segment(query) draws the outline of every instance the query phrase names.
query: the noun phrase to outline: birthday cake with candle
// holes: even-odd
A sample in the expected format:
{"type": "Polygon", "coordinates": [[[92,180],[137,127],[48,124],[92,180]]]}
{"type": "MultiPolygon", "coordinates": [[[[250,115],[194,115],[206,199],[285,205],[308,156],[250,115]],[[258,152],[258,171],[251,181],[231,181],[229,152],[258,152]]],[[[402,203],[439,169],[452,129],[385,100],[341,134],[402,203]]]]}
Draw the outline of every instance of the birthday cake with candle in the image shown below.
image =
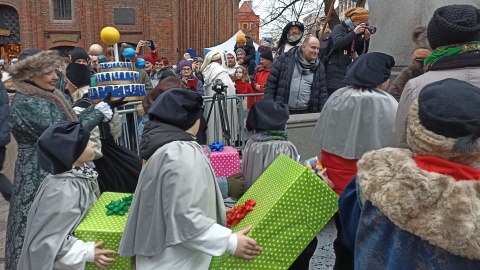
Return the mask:
{"type": "Polygon", "coordinates": [[[139,72],[133,71],[134,69],[131,62],[108,62],[106,63],[100,63],[99,68],[100,72],[94,75],[95,76],[96,86],[89,89],[89,94],[90,100],[94,103],[101,102],[110,91],[112,100],[119,99],[125,97],[124,101],[138,101],[143,99],[146,94],[145,85],[140,83],[140,77],[139,72]]]}

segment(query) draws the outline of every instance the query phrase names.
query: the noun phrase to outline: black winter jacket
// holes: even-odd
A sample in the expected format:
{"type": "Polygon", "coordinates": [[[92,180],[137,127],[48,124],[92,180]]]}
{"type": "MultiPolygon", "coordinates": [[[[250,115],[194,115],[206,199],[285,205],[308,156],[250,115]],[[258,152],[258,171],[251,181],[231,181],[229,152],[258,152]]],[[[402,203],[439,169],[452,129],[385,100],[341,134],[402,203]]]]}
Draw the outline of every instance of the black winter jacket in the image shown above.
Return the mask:
{"type": "MultiPolygon", "coordinates": [[[[265,86],[265,92],[264,99],[272,99],[276,101],[281,101],[288,105],[288,101],[290,92],[290,86],[293,74],[294,68],[297,63],[295,56],[297,50],[301,49],[301,47],[296,47],[291,49],[286,53],[281,55],[273,64],[265,86]]],[[[311,93],[309,111],[311,113],[320,112],[328,98],[328,94],[326,84],[326,80],[325,69],[322,63],[319,64],[314,71],[314,77],[311,89],[311,93]]]]}
{"type": "MultiPolygon", "coordinates": [[[[248,36],[246,45],[242,48],[246,51],[246,55],[244,59],[244,66],[247,70],[249,73],[249,75],[253,75],[255,71],[255,69],[256,63],[255,65],[256,52],[255,48],[253,44],[253,40],[250,36],[249,38],[248,36]]],[[[237,45],[235,44],[234,48],[234,52],[237,53],[237,45]]]]}
{"type": "Polygon", "coordinates": [[[365,43],[362,34],[357,35],[352,31],[349,32],[342,24],[339,24],[334,27],[330,36],[332,44],[333,51],[326,66],[327,72],[327,85],[329,89],[335,90],[347,86],[343,82],[346,75],[347,68],[352,62],[352,58],[350,54],[352,43],[355,39],[355,49],[358,55],[368,52],[369,40],[365,43]]]}
{"type": "MultiPolygon", "coordinates": [[[[8,124],[10,115],[9,110],[9,103],[8,94],[5,87],[4,88],[4,84],[0,81],[0,147],[7,145],[10,141],[10,131],[9,126],[8,124]]],[[[3,164],[0,164],[0,168],[1,166],[3,164]]]]}

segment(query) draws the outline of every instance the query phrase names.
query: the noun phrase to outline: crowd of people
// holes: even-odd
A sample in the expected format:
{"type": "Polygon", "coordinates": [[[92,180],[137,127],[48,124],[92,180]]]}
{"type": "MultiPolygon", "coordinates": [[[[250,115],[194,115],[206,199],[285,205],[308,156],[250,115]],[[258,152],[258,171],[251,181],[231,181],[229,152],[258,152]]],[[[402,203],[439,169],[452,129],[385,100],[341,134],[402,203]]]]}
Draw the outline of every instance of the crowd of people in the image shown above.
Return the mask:
{"type": "MultiPolygon", "coordinates": [[[[113,61],[113,51],[93,45],[87,50],[78,46],[65,55],[51,50],[28,49],[20,53],[17,61],[3,70],[0,88],[0,170],[6,159],[15,160],[13,180],[0,173],[0,192],[10,204],[5,245],[5,269],[84,269],[87,261],[104,268],[116,262],[108,255],[135,256],[136,269],[208,269],[212,256],[228,254],[250,261],[262,253],[262,245],[247,235],[251,227],[235,233],[226,226],[226,200],[238,200],[281,153],[297,161],[298,149],[288,138],[286,123],[292,114],[320,113],[312,137],[319,143],[318,156],[324,168],[320,173],[322,179],[339,197],[339,211],[333,216],[338,235],[332,244],[335,252],[335,269],[480,269],[480,246],[477,210],[480,206],[480,48],[480,9],[470,5],[450,5],[437,8],[427,26],[419,26],[412,30],[413,51],[412,61],[391,84],[390,79],[396,61],[391,55],[367,50],[374,31],[368,24],[370,13],[362,6],[345,11],[345,20],[331,29],[328,54],[320,54],[320,36],[304,36],[304,25],[299,22],[290,22],[284,27],[278,46],[256,51],[251,38],[240,32],[231,51],[213,50],[203,57],[186,55],[175,65],[170,66],[168,59],[160,55],[153,40],[140,40],[135,50],[147,62],[144,68],[135,68],[148,93],[137,109],[142,118],[140,125],[132,128],[141,138],[138,155],[115,142],[121,135],[118,108],[127,103],[108,94],[102,102],[95,104],[89,99],[88,88],[94,85],[99,62],[113,61]],[[245,127],[250,135],[242,154],[240,174],[228,177],[229,187],[242,183],[240,189],[224,191],[202,147],[226,135],[216,127],[218,107],[212,122],[203,117],[213,104],[204,102],[204,98],[214,96],[219,79],[226,95],[261,94],[258,98],[246,95],[226,110],[229,119],[238,119],[237,105],[248,111],[245,127]],[[102,249],[103,241],[92,243],[77,239],[73,232],[92,207],[100,194],[105,191],[135,193],[119,250],[102,249]]],[[[308,269],[317,245],[316,236],[288,269],[308,269]]],[[[232,142],[239,139],[237,130],[232,130],[232,142]]],[[[131,46],[123,43],[119,53],[131,46]]]]}

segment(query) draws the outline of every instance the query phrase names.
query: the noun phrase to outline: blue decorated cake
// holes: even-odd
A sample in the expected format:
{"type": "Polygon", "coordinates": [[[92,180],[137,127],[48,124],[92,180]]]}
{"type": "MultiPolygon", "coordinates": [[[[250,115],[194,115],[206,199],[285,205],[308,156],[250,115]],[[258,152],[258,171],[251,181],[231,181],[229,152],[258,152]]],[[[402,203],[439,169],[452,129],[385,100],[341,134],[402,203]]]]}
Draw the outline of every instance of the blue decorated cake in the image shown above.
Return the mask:
{"type": "Polygon", "coordinates": [[[146,94],[145,85],[139,82],[140,78],[139,72],[135,71],[131,62],[109,62],[105,63],[100,63],[99,69],[100,73],[95,74],[96,86],[89,89],[89,97],[92,102],[95,103],[101,102],[105,97],[107,93],[112,92],[112,96],[111,97],[113,100],[125,97],[124,101],[137,101],[142,100],[146,94]]]}

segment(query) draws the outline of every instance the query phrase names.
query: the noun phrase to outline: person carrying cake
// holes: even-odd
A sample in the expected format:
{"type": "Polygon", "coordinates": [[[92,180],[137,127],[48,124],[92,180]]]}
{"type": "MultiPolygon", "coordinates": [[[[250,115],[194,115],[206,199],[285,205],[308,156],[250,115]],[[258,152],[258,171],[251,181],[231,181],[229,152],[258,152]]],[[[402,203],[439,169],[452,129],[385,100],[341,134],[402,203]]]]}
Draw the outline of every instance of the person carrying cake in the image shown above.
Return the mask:
{"type": "Polygon", "coordinates": [[[183,89],[171,89],[160,95],[149,109],[150,122],[153,127],[144,131],[140,154],[143,159],[147,161],[142,170],[137,188],[135,192],[119,250],[121,257],[136,256],[136,270],[157,269],[208,269],[213,256],[219,256],[226,253],[245,259],[252,259],[260,253],[261,249],[254,240],[244,235],[250,230],[251,226],[237,233],[225,227],[226,219],[223,199],[212,168],[207,157],[199,144],[194,141],[199,127],[203,103],[202,97],[197,93],[183,89]]]}
{"type": "Polygon", "coordinates": [[[27,215],[38,188],[47,174],[38,164],[36,144],[39,137],[47,128],[53,124],[64,121],[80,121],[86,129],[91,130],[103,121],[109,121],[113,115],[112,108],[118,106],[118,101],[112,101],[109,97],[97,105],[91,106],[77,116],[73,110],[71,105],[60,91],[55,89],[55,85],[58,78],[56,71],[62,63],[62,59],[57,52],[49,50],[45,51],[30,49],[22,52],[17,63],[9,68],[17,92],[12,102],[10,110],[10,123],[11,131],[18,144],[18,157],[16,162],[12,195],[7,226],[5,250],[5,269],[17,269],[17,263],[24,240],[24,236],[27,215]]]}
{"type": "MultiPolygon", "coordinates": [[[[93,129],[91,139],[95,144],[95,158],[93,161],[95,168],[99,175],[98,180],[101,193],[108,191],[113,192],[134,193],[141,169],[141,160],[136,154],[122,146],[115,143],[115,140],[121,136],[122,128],[118,113],[114,109],[114,114],[111,120],[107,122],[103,122],[97,127],[93,129]]],[[[72,63],[67,66],[65,75],[67,83],[67,88],[71,94],[74,105],[74,110],[78,115],[92,104],[88,96],[89,82],[89,69],[84,65],[72,63]]]]}
{"type": "Polygon", "coordinates": [[[103,268],[114,263],[116,259],[107,257],[108,254],[117,254],[112,250],[101,250],[103,240],[97,243],[91,242],[84,242],[73,235],[75,229],[93,206],[100,194],[97,181],[97,173],[85,164],[93,160],[95,153],[94,143],[89,140],[90,132],[78,122],[70,122],[66,121],[54,124],[45,130],[38,140],[37,147],[37,152],[39,159],[39,166],[44,170],[49,173],[40,186],[28,214],[25,239],[17,269],[27,270],[76,269],[81,270],[85,269],[86,262],[93,262],[99,267],[103,268]]]}

